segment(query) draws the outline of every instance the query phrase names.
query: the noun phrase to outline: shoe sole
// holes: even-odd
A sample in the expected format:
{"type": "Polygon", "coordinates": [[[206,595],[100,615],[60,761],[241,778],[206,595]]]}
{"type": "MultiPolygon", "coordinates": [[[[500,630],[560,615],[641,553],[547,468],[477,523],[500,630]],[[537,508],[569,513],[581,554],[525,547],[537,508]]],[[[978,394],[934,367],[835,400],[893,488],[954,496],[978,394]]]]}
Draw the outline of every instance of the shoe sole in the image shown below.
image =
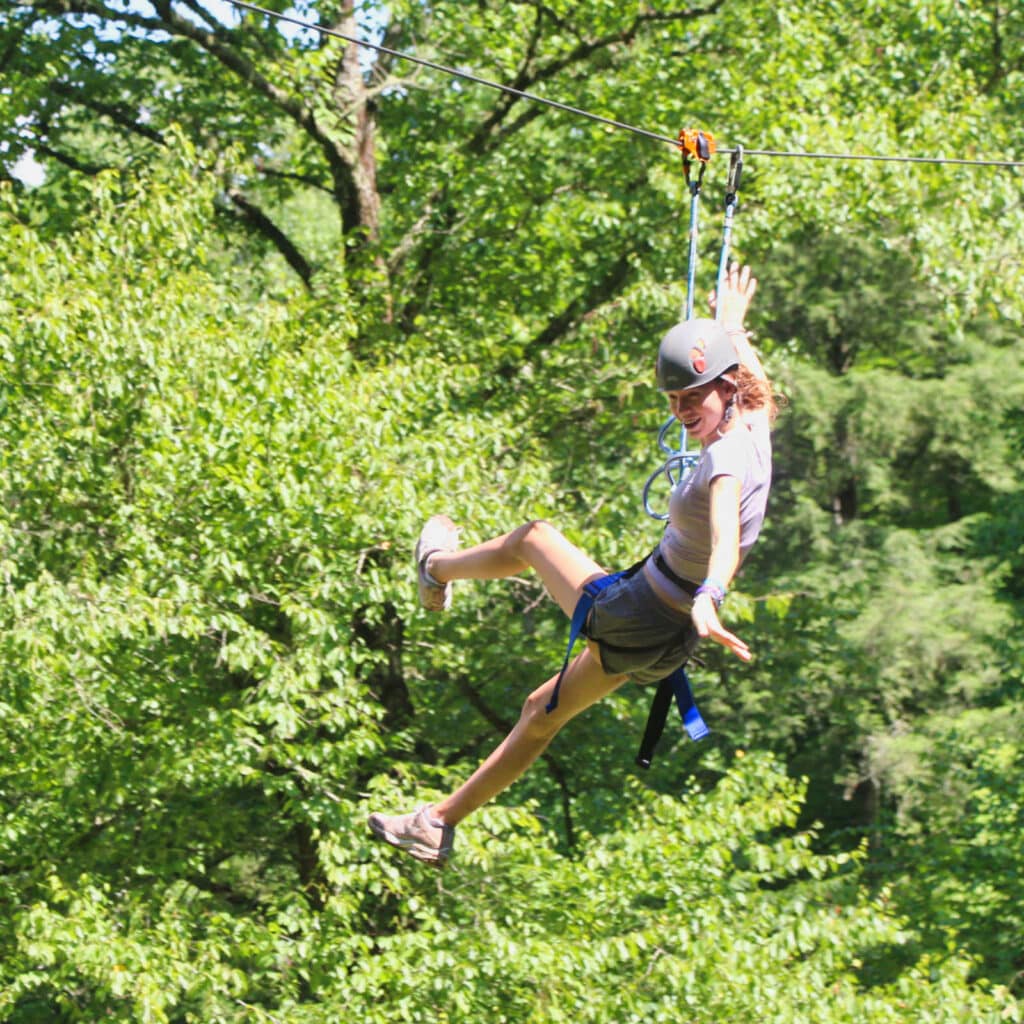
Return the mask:
{"type": "Polygon", "coordinates": [[[371,818],[368,822],[370,828],[376,836],[391,845],[408,853],[419,861],[442,867],[448,858],[447,854],[442,855],[440,851],[417,842],[416,840],[407,839],[391,832],[371,818]]]}

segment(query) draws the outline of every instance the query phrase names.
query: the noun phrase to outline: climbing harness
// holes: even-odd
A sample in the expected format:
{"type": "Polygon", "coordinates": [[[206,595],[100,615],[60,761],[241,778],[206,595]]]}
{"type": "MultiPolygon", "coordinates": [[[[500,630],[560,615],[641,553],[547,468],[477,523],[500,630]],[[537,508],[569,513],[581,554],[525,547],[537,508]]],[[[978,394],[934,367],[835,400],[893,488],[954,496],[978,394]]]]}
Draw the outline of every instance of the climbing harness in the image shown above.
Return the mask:
{"type": "MultiPolygon", "coordinates": [[[[689,241],[687,264],[687,285],[683,311],[683,320],[693,319],[699,226],[699,203],[706,166],[716,151],[716,144],[712,133],[684,128],[679,134],[678,143],[682,156],[682,167],[690,194],[689,241]],[[695,161],[700,167],[694,175],[695,161]]],[[[670,495],[696,466],[700,452],[688,450],[686,430],[673,417],[669,417],[659,430],[657,444],[666,457],[661,466],[653,471],[644,485],[642,496],[645,511],[653,520],[666,521],[669,517],[667,512],[658,512],[652,506],[650,494],[655,481],[664,476],[668,482],[670,495]],[[668,439],[674,428],[679,430],[679,443],[675,448],[668,439]]],[[[743,164],[743,147],[738,145],[731,153],[726,191],[722,246],[719,260],[716,295],[722,293],[730,255],[733,219],[738,206],[738,196],[743,164]]],[[[721,314],[716,308],[716,319],[721,314]]]]}
{"type": "Polygon", "coordinates": [[[582,632],[597,596],[604,590],[620,579],[627,578],[637,571],[643,563],[638,563],[629,569],[619,571],[591,581],[583,585],[583,592],[577,602],[572,615],[566,653],[549,702],[546,706],[546,712],[551,713],[557,708],[561,684],[569,663],[573,647],[582,632]]]}
{"type": "MultiPolygon", "coordinates": [[[[685,731],[692,740],[700,740],[709,734],[708,727],[696,706],[685,663],[658,683],[637,760],[641,767],[650,768],[656,746],[664,731],[670,706],[674,697],[685,731]]],[[[684,321],[693,320],[700,198],[706,167],[716,149],[714,137],[708,132],[684,128],[677,136],[684,174],[690,196],[687,284],[683,312],[684,321]]],[[[667,457],[661,466],[650,475],[643,489],[644,509],[652,518],[663,521],[669,518],[668,513],[658,513],[651,507],[650,492],[653,482],[664,474],[670,483],[670,492],[680,485],[697,463],[700,452],[687,450],[686,430],[671,416],[662,426],[658,435],[658,446],[667,457]],[[669,441],[669,433],[676,425],[679,429],[679,446],[675,449],[669,441]]],[[[609,586],[642,570],[645,559],[628,568],[586,583],[572,614],[567,650],[546,710],[549,714],[557,708],[560,689],[575,644],[583,631],[596,599],[609,586]]],[[[738,193],[742,174],[743,148],[738,146],[732,153],[726,190],[722,248],[719,259],[716,295],[721,295],[724,286],[730,252],[733,220],[738,204],[738,193]]],[[[694,597],[698,585],[676,575],[656,550],[653,556],[660,571],[682,590],[694,597]]],[[[716,306],[716,318],[720,318],[720,307],[716,306]]]]}
{"type": "MultiPolygon", "coordinates": [[[[649,768],[653,759],[654,750],[665,728],[669,707],[674,696],[684,728],[691,740],[696,741],[708,736],[709,730],[695,703],[689,679],[684,664],[660,681],[653,701],[636,761],[642,768],[649,768]]],[[[595,601],[600,593],[620,579],[627,578],[642,570],[646,558],[627,569],[619,571],[586,583],[572,614],[567,650],[549,702],[545,711],[550,714],[557,708],[560,689],[575,643],[582,633],[595,601]]],[[[691,594],[696,591],[696,585],[675,575],[664,562],[660,560],[658,569],[668,574],[673,581],[691,594]]],[[[649,557],[659,558],[657,553],[649,557]]]]}

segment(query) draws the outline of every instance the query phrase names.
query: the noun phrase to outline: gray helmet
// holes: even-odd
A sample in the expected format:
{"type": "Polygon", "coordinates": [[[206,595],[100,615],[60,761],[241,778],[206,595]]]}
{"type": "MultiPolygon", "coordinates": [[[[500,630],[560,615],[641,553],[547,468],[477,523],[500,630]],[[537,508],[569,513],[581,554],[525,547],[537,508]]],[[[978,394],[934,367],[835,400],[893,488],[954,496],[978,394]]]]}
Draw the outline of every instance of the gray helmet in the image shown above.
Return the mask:
{"type": "Polygon", "coordinates": [[[660,344],[657,361],[656,376],[658,390],[671,391],[693,389],[714,380],[738,365],[737,353],[730,337],[721,323],[708,319],[694,319],[676,324],[666,333],[660,344]]]}

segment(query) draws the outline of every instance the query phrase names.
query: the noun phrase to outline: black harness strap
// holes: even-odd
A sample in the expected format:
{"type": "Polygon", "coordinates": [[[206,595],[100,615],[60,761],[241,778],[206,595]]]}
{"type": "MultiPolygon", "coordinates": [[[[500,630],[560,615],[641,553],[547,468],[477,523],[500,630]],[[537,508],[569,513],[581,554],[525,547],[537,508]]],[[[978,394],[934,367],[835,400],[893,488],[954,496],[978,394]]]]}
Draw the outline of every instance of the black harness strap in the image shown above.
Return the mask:
{"type": "MultiPolygon", "coordinates": [[[[688,675],[683,665],[660,682],[652,702],[644,734],[636,760],[637,765],[646,769],[650,768],[656,746],[664,731],[672,700],[674,696],[685,729],[691,740],[696,741],[708,736],[709,730],[695,703],[688,675]]],[[[692,597],[696,594],[699,584],[681,577],[672,570],[658,548],[650,555],[658,570],[677,587],[692,597]]]]}
{"type": "Polygon", "coordinates": [[[667,677],[659,683],[652,702],[645,730],[636,761],[639,766],[646,769],[650,768],[655,748],[664,731],[673,694],[672,687],[667,677]]]}
{"type": "Polygon", "coordinates": [[[709,735],[709,730],[695,703],[686,669],[682,666],[660,682],[652,702],[645,731],[636,760],[637,765],[646,769],[650,768],[653,758],[654,750],[664,731],[671,703],[674,695],[684,728],[691,740],[697,741],[709,735]]]}
{"type": "Polygon", "coordinates": [[[658,548],[650,556],[659,571],[676,586],[690,596],[695,597],[699,584],[681,577],[673,571],[658,548]]]}

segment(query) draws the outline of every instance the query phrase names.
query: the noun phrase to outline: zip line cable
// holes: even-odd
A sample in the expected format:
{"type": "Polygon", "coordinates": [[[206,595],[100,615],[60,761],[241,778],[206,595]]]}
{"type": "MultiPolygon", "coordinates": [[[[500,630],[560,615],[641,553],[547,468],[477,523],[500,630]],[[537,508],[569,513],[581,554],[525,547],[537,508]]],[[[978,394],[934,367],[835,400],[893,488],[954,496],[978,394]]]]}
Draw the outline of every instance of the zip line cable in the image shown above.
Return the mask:
{"type": "MultiPolygon", "coordinates": [[[[478,76],[472,73],[426,59],[329,28],[313,24],[294,16],[270,10],[244,0],[227,0],[235,7],[288,23],[307,30],[334,37],[458,78],[534,102],[538,103],[618,129],[679,148],[679,139],[607,117],[478,76]]],[[[761,150],[743,147],[742,152],[748,156],[829,160],[851,160],[946,165],[1024,168],[1024,160],[975,159],[871,154],[761,150]]],[[[719,151],[732,152],[737,151],[726,149],[719,151]]]]}
{"type": "Polygon", "coordinates": [[[628,131],[654,140],[677,145],[675,138],[657,133],[580,109],[567,104],[552,100],[487,79],[465,71],[425,59],[328,28],[309,23],[290,15],[282,14],[260,7],[245,0],[227,0],[235,6],[296,25],[300,27],[344,40],[362,46],[459,78],[529,100],[547,105],[566,112],[602,123],[608,126],[628,131]]]}
{"type": "Polygon", "coordinates": [[[744,147],[743,152],[747,155],[755,155],[767,157],[777,157],[834,160],[855,160],[864,161],[977,166],[987,166],[1009,168],[1024,168],[1024,161],[981,159],[904,156],[873,154],[806,152],[750,149],[744,147]]]}

